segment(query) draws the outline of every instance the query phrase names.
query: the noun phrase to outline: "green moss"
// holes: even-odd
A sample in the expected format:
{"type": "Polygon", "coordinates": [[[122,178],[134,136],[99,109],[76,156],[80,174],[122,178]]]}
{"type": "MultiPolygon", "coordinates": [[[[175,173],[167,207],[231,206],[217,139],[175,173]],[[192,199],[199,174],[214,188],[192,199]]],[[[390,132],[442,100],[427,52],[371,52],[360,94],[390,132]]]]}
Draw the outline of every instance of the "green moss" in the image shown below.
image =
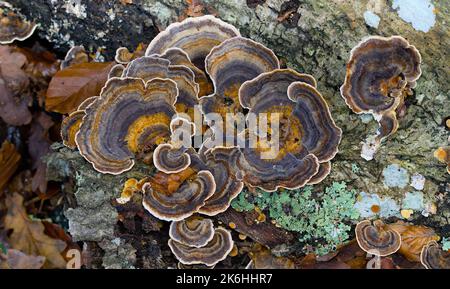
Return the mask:
{"type": "Polygon", "coordinates": [[[346,241],[349,237],[348,233],[351,229],[350,220],[354,220],[358,218],[359,214],[354,208],[356,191],[348,190],[344,182],[334,182],[331,186],[326,188],[324,192],[313,192],[313,187],[308,186],[298,190],[288,191],[284,190],[277,193],[272,193],[262,192],[256,197],[246,192],[242,193],[232,204],[233,208],[239,211],[251,211],[256,206],[268,212],[270,218],[276,221],[278,225],[287,230],[299,233],[299,241],[314,247],[317,254],[322,255],[336,249],[336,246],[346,241]]]}

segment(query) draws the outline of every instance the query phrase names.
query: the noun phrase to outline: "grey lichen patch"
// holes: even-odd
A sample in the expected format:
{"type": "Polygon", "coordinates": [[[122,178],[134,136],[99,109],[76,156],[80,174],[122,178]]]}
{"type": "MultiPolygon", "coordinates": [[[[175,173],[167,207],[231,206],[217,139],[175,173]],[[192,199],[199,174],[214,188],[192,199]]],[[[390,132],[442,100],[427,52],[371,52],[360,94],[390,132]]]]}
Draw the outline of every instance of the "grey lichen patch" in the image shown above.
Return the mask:
{"type": "Polygon", "coordinates": [[[103,267],[106,269],[134,269],[136,261],[136,249],[132,245],[127,243],[123,240],[119,238],[116,238],[112,240],[105,240],[99,243],[100,247],[106,252],[103,258],[103,267]]]}
{"type": "MultiPolygon", "coordinates": [[[[121,268],[128,268],[135,262],[131,258],[134,249],[119,238],[115,237],[115,226],[118,220],[118,214],[115,208],[111,204],[112,200],[120,195],[124,181],[130,177],[142,178],[150,173],[149,168],[138,164],[133,170],[120,176],[106,175],[99,173],[92,168],[92,165],[85,161],[78,152],[69,149],[59,144],[52,145],[54,152],[47,157],[48,173],[47,175],[49,180],[60,181],[64,182],[75,176],[74,191],[74,196],[66,196],[69,198],[74,197],[76,202],[74,206],[66,209],[65,214],[69,222],[69,231],[74,241],[93,241],[100,242],[100,245],[105,252],[104,261],[104,266],[110,268],[115,268],[120,265],[121,268]]],[[[71,194],[69,189],[65,194],[71,194]]]]}

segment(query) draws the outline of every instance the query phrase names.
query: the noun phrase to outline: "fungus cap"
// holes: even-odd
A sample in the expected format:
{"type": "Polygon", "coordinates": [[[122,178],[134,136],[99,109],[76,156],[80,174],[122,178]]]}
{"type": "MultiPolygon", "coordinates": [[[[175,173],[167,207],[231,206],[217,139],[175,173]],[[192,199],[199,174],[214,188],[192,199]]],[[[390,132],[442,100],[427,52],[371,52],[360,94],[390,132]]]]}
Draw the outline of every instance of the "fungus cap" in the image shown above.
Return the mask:
{"type": "MultiPolygon", "coordinates": [[[[245,148],[241,149],[242,155],[236,165],[242,172],[244,182],[251,186],[258,187],[266,191],[274,191],[280,187],[290,189],[295,189],[303,186],[309,182],[313,184],[320,182],[327,176],[330,170],[329,161],[336,155],[341,138],[342,130],[335,125],[325,100],[315,87],[316,81],[311,75],[301,74],[289,69],[278,69],[271,72],[264,73],[253,79],[244,83],[239,90],[239,98],[242,106],[249,109],[250,114],[256,115],[267,114],[267,118],[274,116],[279,116],[274,120],[279,124],[271,129],[271,139],[257,130],[248,130],[245,148]],[[250,142],[258,137],[256,147],[250,142]],[[269,155],[263,156],[268,151],[269,155]]],[[[247,124],[252,120],[247,115],[247,124]]]]}
{"type": "Polygon", "coordinates": [[[194,65],[191,61],[189,57],[186,52],[181,49],[176,47],[168,48],[163,54],[154,54],[149,56],[157,57],[169,60],[170,65],[180,65],[188,67],[194,74],[195,78],[195,82],[199,85],[199,97],[211,94],[213,91],[213,86],[206,73],[206,72],[194,65]]]}
{"type": "Polygon", "coordinates": [[[24,19],[18,14],[11,11],[7,12],[0,13],[3,15],[0,15],[0,44],[4,45],[5,44],[9,44],[15,41],[15,40],[22,41],[30,37],[34,32],[37,26],[37,25],[24,19]]]}
{"type": "Polygon", "coordinates": [[[209,171],[203,170],[197,172],[189,167],[178,173],[171,174],[157,173],[148,183],[144,184],[143,189],[144,194],[143,201],[144,208],[154,216],[162,220],[171,221],[179,221],[191,216],[198,211],[200,207],[204,206],[206,200],[211,197],[215,190],[216,186],[213,175],[209,171]]]}
{"type": "Polygon", "coordinates": [[[420,256],[420,260],[424,267],[428,269],[450,269],[450,251],[444,251],[439,245],[436,241],[431,241],[421,249],[422,251],[420,256]]]}
{"type": "Polygon", "coordinates": [[[195,76],[191,69],[183,65],[171,65],[169,60],[153,56],[143,56],[131,61],[127,66],[123,72],[123,76],[126,77],[139,78],[148,81],[154,78],[167,78],[172,80],[176,83],[179,92],[176,104],[175,105],[178,113],[187,113],[192,119],[195,107],[198,103],[198,95],[199,89],[198,85],[195,81],[195,76]]]}
{"type": "Polygon", "coordinates": [[[277,57],[270,49],[250,39],[238,36],[226,40],[219,45],[213,48],[205,60],[206,70],[213,82],[214,86],[214,94],[201,99],[202,110],[205,114],[212,113],[218,113],[225,117],[227,113],[236,113],[242,111],[239,101],[238,94],[239,89],[244,82],[250,80],[263,73],[278,69],[280,65],[277,57]]]}
{"type": "Polygon", "coordinates": [[[400,249],[401,245],[401,238],[400,234],[396,231],[388,228],[381,220],[377,220],[372,223],[368,220],[365,220],[358,223],[355,228],[356,238],[360,248],[368,253],[378,256],[382,257],[390,255],[396,252],[400,249]]]}
{"type": "Polygon", "coordinates": [[[421,76],[421,56],[418,50],[406,40],[399,36],[386,37],[372,36],[365,39],[352,49],[347,67],[346,75],[344,83],[341,87],[340,92],[348,107],[354,112],[359,114],[364,113],[371,113],[378,121],[380,125],[380,132],[376,135],[375,147],[379,145],[383,139],[395,133],[398,128],[397,114],[396,110],[404,106],[404,101],[407,96],[412,94],[412,89],[416,84],[416,80],[421,76]]]}
{"type": "Polygon", "coordinates": [[[62,122],[60,131],[61,137],[63,144],[71,149],[75,149],[77,147],[75,137],[81,126],[82,120],[85,115],[85,110],[88,106],[94,102],[97,96],[93,96],[86,99],[78,106],[77,110],[71,113],[66,117],[65,116],[62,122]]]}
{"type": "Polygon", "coordinates": [[[180,22],[170,24],[164,31],[160,33],[152,40],[147,49],[145,55],[162,54],[168,49],[176,46],[186,52],[192,62],[200,69],[204,69],[204,60],[213,47],[227,39],[233,37],[240,35],[239,31],[233,26],[211,15],[206,15],[200,17],[188,18],[180,22]]]}
{"type": "Polygon", "coordinates": [[[169,231],[169,235],[171,239],[177,242],[188,246],[197,248],[205,246],[209,242],[211,241],[214,235],[214,226],[212,220],[204,218],[196,217],[191,217],[180,221],[175,221],[171,223],[169,231]]]}
{"type": "Polygon", "coordinates": [[[213,195],[206,201],[204,206],[199,209],[199,213],[210,216],[214,216],[227,210],[230,205],[232,200],[237,197],[244,187],[244,184],[236,175],[231,164],[236,161],[233,160],[240,154],[238,147],[215,147],[217,148],[210,149],[205,152],[199,152],[204,154],[203,156],[205,164],[214,177],[216,185],[216,189],[213,195]]]}
{"type": "Polygon", "coordinates": [[[362,113],[366,112],[375,113],[382,113],[396,108],[396,98],[403,96],[401,94],[407,85],[414,86],[416,80],[420,77],[421,73],[420,65],[421,61],[421,56],[417,49],[400,36],[393,36],[388,38],[376,36],[372,36],[365,39],[354,48],[352,49],[349,61],[347,65],[347,71],[345,81],[341,88],[341,94],[349,107],[356,113],[362,113]]]}
{"type": "Polygon", "coordinates": [[[200,248],[192,247],[182,244],[170,239],[168,244],[172,252],[179,261],[184,264],[204,264],[208,266],[212,266],[225,259],[232,250],[234,243],[232,239],[231,235],[229,231],[222,228],[217,228],[211,241],[204,246],[200,248]]]}
{"type": "Polygon", "coordinates": [[[160,144],[155,150],[153,154],[153,163],[156,169],[167,174],[176,173],[180,172],[184,170],[189,166],[191,162],[189,154],[186,153],[186,148],[181,146],[182,147],[176,147],[171,144],[160,144]]]}
{"type": "Polygon", "coordinates": [[[140,157],[159,144],[166,142],[170,135],[170,122],[175,113],[174,105],[178,92],[174,81],[167,79],[154,78],[146,83],[141,79],[131,78],[111,78],[106,84],[98,98],[86,108],[86,114],[75,139],[78,148],[82,156],[91,163],[97,171],[104,173],[119,174],[132,168],[136,157],[140,157]]]}

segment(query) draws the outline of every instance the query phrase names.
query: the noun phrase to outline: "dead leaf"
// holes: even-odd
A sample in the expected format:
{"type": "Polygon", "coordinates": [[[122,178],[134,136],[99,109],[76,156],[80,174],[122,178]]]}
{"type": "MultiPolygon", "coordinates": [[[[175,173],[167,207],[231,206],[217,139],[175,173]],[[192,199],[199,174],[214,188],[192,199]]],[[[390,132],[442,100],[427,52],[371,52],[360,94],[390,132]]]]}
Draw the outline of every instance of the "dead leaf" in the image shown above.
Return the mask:
{"type": "Polygon", "coordinates": [[[0,196],[3,189],[18,167],[21,159],[21,155],[17,151],[14,145],[8,141],[4,141],[0,149],[0,196]]]}
{"type": "Polygon", "coordinates": [[[9,243],[13,249],[19,250],[28,255],[43,256],[46,258],[44,268],[65,268],[66,262],[60,253],[66,248],[66,243],[60,240],[53,239],[44,234],[44,226],[40,220],[32,220],[29,218],[23,205],[23,197],[15,192],[13,195],[7,196],[5,201],[8,211],[4,220],[5,227],[8,229],[12,229],[13,231],[9,237],[9,243]]]}
{"type": "Polygon", "coordinates": [[[22,54],[18,52],[14,52],[12,47],[8,46],[0,46],[0,117],[7,123],[14,126],[19,126],[27,124],[31,121],[31,114],[28,107],[31,102],[31,98],[21,93],[27,89],[29,84],[29,80],[22,68],[27,62],[26,57],[22,54]]]}
{"type": "Polygon", "coordinates": [[[44,265],[46,257],[41,256],[33,256],[25,254],[18,250],[13,249],[9,249],[5,255],[0,252],[0,269],[40,269],[44,265]]]}
{"type": "Polygon", "coordinates": [[[406,257],[409,261],[416,262],[420,262],[420,254],[424,246],[429,242],[433,240],[438,241],[440,237],[430,228],[425,226],[421,226],[413,225],[400,221],[392,224],[386,225],[391,229],[397,231],[401,235],[402,241],[401,248],[399,249],[399,253],[406,257]]]}
{"type": "Polygon", "coordinates": [[[29,84],[29,80],[27,74],[23,70],[23,68],[27,62],[26,56],[20,52],[15,50],[14,46],[0,46],[0,69],[2,77],[10,91],[15,95],[16,95],[23,91],[27,88],[29,84]]]}
{"type": "Polygon", "coordinates": [[[35,170],[32,181],[32,190],[35,191],[39,189],[40,193],[46,192],[47,187],[46,172],[46,165],[44,161],[43,162],[43,157],[50,152],[51,141],[49,138],[49,130],[54,124],[51,118],[47,114],[43,113],[38,113],[34,118],[30,129],[31,133],[27,141],[28,147],[28,151],[31,157],[31,168],[35,170]]]}
{"type": "Polygon", "coordinates": [[[63,114],[72,113],[86,98],[98,95],[106,81],[110,70],[115,63],[113,62],[100,63],[96,62],[89,63],[82,63],[73,65],[57,72],[50,82],[46,95],[46,110],[63,114]]]}

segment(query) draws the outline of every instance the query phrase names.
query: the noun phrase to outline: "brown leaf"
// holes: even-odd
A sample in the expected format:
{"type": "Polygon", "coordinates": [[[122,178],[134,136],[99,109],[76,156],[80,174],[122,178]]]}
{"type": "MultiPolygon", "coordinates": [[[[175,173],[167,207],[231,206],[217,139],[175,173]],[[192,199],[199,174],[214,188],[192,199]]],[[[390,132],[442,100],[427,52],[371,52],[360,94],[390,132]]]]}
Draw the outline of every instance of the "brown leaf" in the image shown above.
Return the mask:
{"type": "Polygon", "coordinates": [[[12,196],[7,196],[6,200],[5,200],[8,211],[4,221],[5,227],[8,229],[12,229],[13,231],[9,237],[9,243],[13,249],[19,250],[28,255],[42,256],[47,257],[43,268],[65,268],[66,262],[60,253],[65,249],[66,245],[65,242],[51,238],[44,234],[44,226],[40,220],[32,220],[29,218],[23,205],[23,197],[15,192],[12,196]]]}
{"type": "Polygon", "coordinates": [[[28,86],[29,82],[27,75],[23,70],[24,67],[27,63],[27,59],[25,55],[20,52],[15,50],[14,46],[0,46],[0,69],[2,76],[8,87],[13,94],[17,94],[21,92],[28,86]]]}
{"type": "Polygon", "coordinates": [[[98,95],[107,79],[109,71],[115,63],[111,62],[103,63],[92,62],[90,63],[82,63],[73,65],[57,72],[50,82],[46,95],[46,110],[66,114],[74,111],[86,98],[98,95]]]}
{"type": "Polygon", "coordinates": [[[38,113],[34,118],[31,127],[31,134],[27,141],[28,147],[28,151],[31,157],[31,168],[35,170],[32,181],[32,190],[35,191],[39,189],[40,193],[46,192],[47,187],[46,172],[46,164],[43,160],[43,157],[49,153],[50,151],[51,140],[49,138],[49,130],[54,124],[52,120],[49,116],[44,113],[38,113]]]}
{"type": "Polygon", "coordinates": [[[44,264],[46,258],[42,256],[33,256],[25,254],[18,250],[13,249],[9,249],[5,255],[0,252],[0,269],[41,269],[44,264]]]}
{"type": "Polygon", "coordinates": [[[28,88],[29,80],[22,68],[26,63],[26,57],[22,54],[18,52],[14,52],[12,47],[6,46],[0,46],[0,117],[7,123],[16,126],[27,124],[31,121],[31,114],[28,107],[31,102],[30,97],[20,94],[28,88]]]}
{"type": "Polygon", "coordinates": [[[400,248],[399,253],[406,257],[409,261],[416,262],[420,262],[420,254],[423,247],[429,242],[433,240],[438,241],[440,237],[431,228],[424,226],[419,226],[413,225],[400,221],[392,224],[386,225],[391,229],[395,230],[400,234],[402,239],[402,243],[400,248]]]}
{"type": "Polygon", "coordinates": [[[4,141],[0,149],[0,196],[4,187],[15,172],[19,165],[21,159],[21,155],[17,151],[14,145],[7,141],[4,141]]]}

